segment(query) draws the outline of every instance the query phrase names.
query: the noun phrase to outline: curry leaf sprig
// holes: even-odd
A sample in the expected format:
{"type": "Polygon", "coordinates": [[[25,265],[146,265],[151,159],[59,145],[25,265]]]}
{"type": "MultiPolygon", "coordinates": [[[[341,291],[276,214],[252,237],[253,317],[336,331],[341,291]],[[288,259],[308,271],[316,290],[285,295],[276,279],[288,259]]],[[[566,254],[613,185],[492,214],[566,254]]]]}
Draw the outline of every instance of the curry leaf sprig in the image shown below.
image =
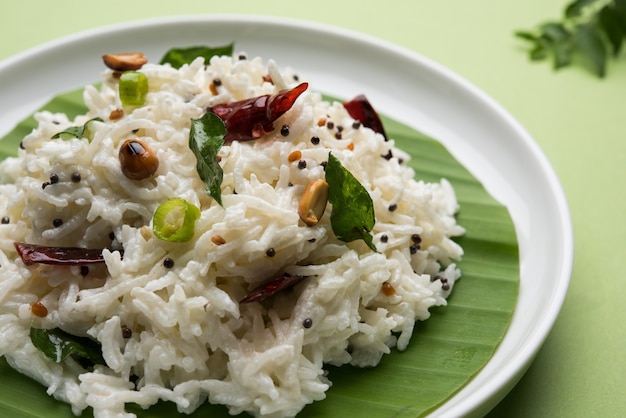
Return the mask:
{"type": "Polygon", "coordinates": [[[515,32],[516,36],[530,43],[529,59],[533,61],[540,61],[551,58],[553,62],[553,68],[557,70],[575,64],[580,64],[587,67],[599,78],[605,78],[607,63],[611,56],[615,57],[620,53],[626,34],[626,0],[575,0],[566,5],[561,19],[549,21],[541,24],[534,30],[523,30],[515,32]]]}

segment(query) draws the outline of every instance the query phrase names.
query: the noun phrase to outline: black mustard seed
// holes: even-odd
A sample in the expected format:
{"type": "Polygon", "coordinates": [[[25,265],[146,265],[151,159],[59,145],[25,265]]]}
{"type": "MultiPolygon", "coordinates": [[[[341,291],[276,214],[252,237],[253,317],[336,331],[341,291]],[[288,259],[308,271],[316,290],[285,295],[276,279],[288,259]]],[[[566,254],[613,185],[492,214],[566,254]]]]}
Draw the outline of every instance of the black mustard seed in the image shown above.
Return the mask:
{"type": "Polygon", "coordinates": [[[132,331],[131,329],[127,327],[123,327],[122,330],[122,335],[124,339],[128,339],[132,337],[132,331]]]}

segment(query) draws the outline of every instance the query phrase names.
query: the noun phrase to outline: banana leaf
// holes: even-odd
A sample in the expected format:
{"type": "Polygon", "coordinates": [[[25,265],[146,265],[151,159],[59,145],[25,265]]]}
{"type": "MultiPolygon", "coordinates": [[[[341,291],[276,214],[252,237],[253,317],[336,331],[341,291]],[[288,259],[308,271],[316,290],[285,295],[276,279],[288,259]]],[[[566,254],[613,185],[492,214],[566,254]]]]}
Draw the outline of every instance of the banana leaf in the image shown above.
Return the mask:
{"type": "MultiPolygon", "coordinates": [[[[489,361],[506,332],[516,305],[519,286],[519,254],[514,226],[507,209],[491,197],[479,182],[438,142],[390,118],[382,116],[387,135],[413,157],[409,163],[415,169],[416,178],[433,182],[446,177],[455,188],[461,209],[457,221],[466,228],[466,234],[458,240],[466,252],[459,266],[463,277],[455,286],[447,306],[431,309],[431,319],[417,324],[409,347],[403,353],[393,349],[376,368],[328,367],[329,377],[333,384],[324,400],[305,407],[298,417],[343,417],[364,412],[368,418],[413,418],[426,415],[450,398],[474,377],[489,361]]],[[[51,418],[73,417],[70,407],[47,395],[44,387],[13,370],[2,357],[0,361],[0,409],[4,415],[16,418],[45,416],[51,418]]],[[[43,109],[66,113],[71,118],[85,111],[81,89],[54,97],[43,109]]],[[[0,141],[0,159],[16,154],[20,142],[35,126],[34,118],[30,117],[20,123],[0,141]]],[[[128,410],[142,417],[171,417],[178,414],[173,403],[161,402],[145,411],[135,405],[128,405],[128,410]]],[[[190,417],[231,417],[224,406],[205,404],[190,417]]],[[[92,411],[86,410],[82,416],[92,416],[92,411]]]]}

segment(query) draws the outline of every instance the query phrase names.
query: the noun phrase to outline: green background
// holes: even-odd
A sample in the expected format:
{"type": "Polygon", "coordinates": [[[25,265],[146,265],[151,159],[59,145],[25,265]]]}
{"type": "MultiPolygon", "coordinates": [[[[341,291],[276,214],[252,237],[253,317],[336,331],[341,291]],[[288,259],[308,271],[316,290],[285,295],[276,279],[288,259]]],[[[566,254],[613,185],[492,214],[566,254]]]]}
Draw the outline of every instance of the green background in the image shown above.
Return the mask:
{"type": "Polygon", "coordinates": [[[560,178],[571,208],[575,238],[575,259],[570,289],[556,324],[529,370],[519,383],[490,415],[494,417],[621,416],[626,410],[626,358],[622,349],[626,344],[626,304],[621,296],[621,261],[625,258],[626,224],[621,221],[626,208],[622,185],[626,172],[626,138],[624,127],[626,119],[626,55],[610,62],[607,79],[599,80],[582,69],[570,68],[555,74],[548,63],[531,63],[527,60],[524,45],[512,36],[514,30],[531,28],[541,21],[559,17],[568,0],[459,0],[437,1],[409,0],[388,2],[320,0],[316,2],[239,0],[217,2],[208,0],[178,0],[166,3],[153,0],[109,0],[102,2],[61,0],[47,1],[0,1],[0,60],[47,41],[79,31],[109,24],[152,17],[195,14],[240,13],[291,17],[343,27],[396,43],[442,64],[473,83],[500,103],[530,132],[551,162],[560,178]]]}

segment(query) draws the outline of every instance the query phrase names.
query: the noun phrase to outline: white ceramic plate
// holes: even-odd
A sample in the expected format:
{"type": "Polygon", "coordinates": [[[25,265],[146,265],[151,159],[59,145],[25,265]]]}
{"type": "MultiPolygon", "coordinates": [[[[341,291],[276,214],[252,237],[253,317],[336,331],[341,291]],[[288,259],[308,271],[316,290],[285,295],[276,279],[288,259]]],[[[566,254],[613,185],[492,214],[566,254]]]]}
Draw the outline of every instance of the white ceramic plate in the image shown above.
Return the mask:
{"type": "Polygon", "coordinates": [[[169,47],[203,44],[218,45],[236,41],[236,49],[250,55],[275,59],[279,65],[291,65],[318,90],[337,97],[348,98],[363,92],[378,110],[439,140],[480,180],[494,197],[509,208],[518,234],[521,257],[521,285],[518,303],[509,331],[487,366],[455,396],[434,412],[432,416],[483,415],[500,401],[525,372],[549,332],[560,309],[569,283],[573,253],[573,241],[570,217],[565,197],[553,170],[535,142],[509,114],[485,94],[458,76],[419,55],[377,39],[333,27],[305,22],[266,17],[212,15],[159,19],[107,27],[60,39],[0,62],[0,136],[4,135],[21,119],[29,114],[53,95],[91,83],[102,70],[101,62],[92,58],[108,52],[140,51],[156,62],[169,47]]]}

